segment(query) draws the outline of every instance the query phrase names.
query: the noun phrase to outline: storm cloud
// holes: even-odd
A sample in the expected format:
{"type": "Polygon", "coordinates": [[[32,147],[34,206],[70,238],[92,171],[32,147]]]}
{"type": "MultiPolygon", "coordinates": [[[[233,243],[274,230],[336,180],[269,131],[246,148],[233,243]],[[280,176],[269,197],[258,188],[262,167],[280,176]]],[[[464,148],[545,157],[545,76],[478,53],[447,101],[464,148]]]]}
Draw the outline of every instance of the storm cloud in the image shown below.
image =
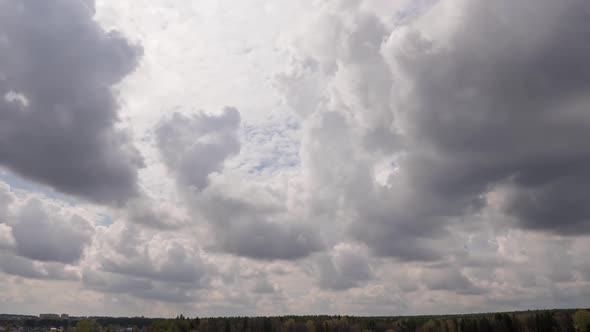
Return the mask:
{"type": "Polygon", "coordinates": [[[586,171],[590,161],[587,145],[590,120],[587,110],[590,72],[584,64],[589,54],[588,43],[580,36],[589,31],[587,3],[573,0],[558,3],[521,1],[510,3],[511,11],[502,10],[510,4],[503,1],[493,3],[478,1],[463,5],[461,15],[465,18],[446,41],[431,40],[413,26],[394,31],[384,45],[383,53],[401,82],[407,84],[406,91],[396,101],[396,121],[404,132],[407,154],[400,162],[400,177],[407,179],[412,187],[435,194],[436,200],[451,208],[448,213],[457,215],[489,204],[490,193],[502,195],[499,208],[508,215],[515,217],[519,227],[565,234],[588,230],[589,212],[587,205],[589,175],[586,171]]]}
{"type": "Polygon", "coordinates": [[[559,3],[520,1],[434,3],[422,9],[418,17],[391,28],[375,13],[364,10],[361,3],[351,4],[352,10],[333,15],[331,5],[297,40],[292,71],[279,74],[277,81],[287,103],[301,116],[304,126],[302,161],[311,197],[310,204],[316,212],[336,211],[352,217],[348,234],[368,245],[376,255],[396,257],[404,261],[434,261],[443,259],[459,249],[447,246],[455,229],[480,222],[482,213],[496,213],[515,227],[564,235],[587,233],[590,219],[588,206],[589,156],[588,70],[585,64],[589,50],[583,31],[589,30],[587,5],[582,1],[572,0],[559,3]],[[315,93],[298,88],[301,83],[332,87],[315,93]],[[438,15],[438,26],[426,21],[438,15]],[[313,31],[319,31],[312,39],[306,39],[313,31]]]}
{"type": "Polygon", "coordinates": [[[137,168],[143,165],[142,158],[132,144],[128,133],[115,127],[118,121],[118,106],[112,87],[135,69],[142,52],[141,48],[130,43],[117,31],[105,31],[94,19],[94,1],[62,0],[50,2],[26,0],[22,1],[0,1],[0,51],[3,55],[0,61],[0,164],[17,174],[52,187],[58,191],[102,203],[120,203],[137,194],[137,168]]]}

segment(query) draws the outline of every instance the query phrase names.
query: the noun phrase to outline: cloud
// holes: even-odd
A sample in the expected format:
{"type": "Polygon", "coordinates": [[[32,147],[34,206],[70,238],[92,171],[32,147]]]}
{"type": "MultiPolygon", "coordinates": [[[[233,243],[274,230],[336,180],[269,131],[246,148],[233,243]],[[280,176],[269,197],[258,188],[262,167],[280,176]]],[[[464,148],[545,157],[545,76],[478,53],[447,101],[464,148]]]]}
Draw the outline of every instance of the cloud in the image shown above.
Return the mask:
{"type": "Polygon", "coordinates": [[[0,2],[0,66],[0,160],[1,168],[66,193],[113,206],[61,202],[49,191],[44,197],[9,174],[6,178],[16,189],[0,184],[0,279],[0,301],[5,307],[36,311],[38,301],[81,314],[168,315],[199,313],[207,315],[314,313],[365,314],[430,314],[583,305],[590,287],[588,187],[589,89],[587,58],[588,9],[583,0],[417,1],[359,0],[297,1],[275,0],[256,7],[218,0],[214,7],[156,0],[146,5],[127,1],[97,1],[96,19],[142,41],[146,51],[139,72],[124,80],[136,67],[142,51],[115,32],[105,32],[94,19],[94,1],[60,0],[50,5],[27,0],[14,3],[0,2]],[[117,121],[119,115],[136,134],[134,143],[117,121]],[[209,110],[232,104],[216,113],[191,112],[197,104],[209,110]],[[54,296],[78,288],[82,296],[54,296]],[[140,172],[141,158],[132,146],[140,148],[147,167],[140,172]],[[114,88],[125,106],[120,115],[114,88]]]}
{"type": "Polygon", "coordinates": [[[258,279],[252,289],[253,292],[259,294],[271,294],[275,292],[276,291],[275,286],[265,277],[263,277],[258,279]]]}
{"type": "Polygon", "coordinates": [[[123,217],[130,222],[140,225],[154,228],[164,230],[178,229],[183,223],[185,218],[175,211],[174,207],[149,197],[142,197],[128,202],[124,212],[123,217]]]}
{"type": "Polygon", "coordinates": [[[139,293],[148,290],[152,287],[152,283],[150,280],[135,278],[123,275],[102,272],[90,270],[84,270],[82,279],[85,286],[91,289],[103,292],[112,293],[139,293]]]}
{"type": "Polygon", "coordinates": [[[193,291],[174,284],[160,282],[139,278],[135,278],[114,273],[108,273],[92,270],[86,270],[83,274],[83,284],[89,289],[104,293],[119,294],[128,294],[138,298],[173,303],[181,303],[194,302],[198,300],[197,296],[193,291]]]}
{"type": "MultiPolygon", "coordinates": [[[[319,6],[318,17],[295,36],[291,44],[293,67],[277,76],[277,84],[287,103],[301,118],[303,130],[301,157],[307,202],[316,216],[344,217],[350,237],[366,243],[375,255],[395,257],[402,261],[436,261],[450,257],[459,249],[452,239],[468,223],[480,223],[482,214],[493,211],[514,227],[565,235],[588,233],[589,211],[586,204],[589,160],[587,147],[590,119],[586,113],[589,71],[583,66],[589,52],[577,31],[590,30],[583,1],[570,0],[541,6],[533,1],[507,2],[470,2],[434,3],[419,10],[414,15],[392,25],[360,3],[344,7],[327,4],[319,6]],[[299,87],[307,82],[319,85],[313,93],[299,87]]],[[[506,227],[505,222],[496,222],[496,228],[506,227]]]]}
{"type": "Polygon", "coordinates": [[[91,248],[90,258],[99,265],[101,271],[123,275],[131,277],[151,280],[174,284],[183,284],[195,288],[207,286],[209,279],[209,274],[213,271],[213,267],[204,260],[199,249],[194,247],[186,238],[178,235],[173,239],[166,239],[166,234],[156,230],[148,229],[142,229],[132,224],[115,223],[102,232],[98,238],[98,247],[91,248]]]}
{"type": "Polygon", "coordinates": [[[161,121],[156,131],[156,136],[159,150],[163,157],[165,163],[171,172],[177,176],[178,183],[184,187],[202,190],[209,184],[208,175],[221,170],[224,160],[240,151],[240,142],[237,136],[237,131],[240,124],[240,114],[238,110],[227,106],[221,115],[217,116],[200,113],[189,117],[178,113],[167,119],[161,121]]]}
{"type": "Polygon", "coordinates": [[[79,279],[79,276],[75,270],[68,268],[63,264],[57,263],[47,263],[35,262],[26,258],[18,256],[0,252],[0,271],[5,273],[30,279],[47,280],[64,280],[75,281],[79,279]]]}
{"type": "Polygon", "coordinates": [[[408,84],[407,91],[396,103],[398,107],[398,120],[405,133],[408,153],[400,167],[400,176],[410,178],[415,187],[438,194],[435,198],[450,206],[460,203],[448,213],[462,215],[468,207],[479,208],[486,203],[480,198],[496,188],[506,184],[512,189],[502,208],[506,214],[516,217],[520,227],[566,234],[576,225],[583,228],[590,215],[582,202],[587,195],[583,184],[588,182],[588,174],[584,169],[589,160],[583,141],[587,140],[589,119],[585,111],[588,70],[576,70],[588,53],[576,31],[590,30],[581,1],[569,1],[541,6],[537,3],[521,1],[508,12],[502,10],[503,2],[488,3],[474,2],[459,8],[465,19],[446,41],[431,40],[414,27],[394,31],[384,46],[384,54],[395,72],[408,84]]]}
{"type": "Polygon", "coordinates": [[[70,264],[78,262],[82,257],[86,246],[91,242],[93,229],[88,221],[77,215],[70,215],[56,206],[45,204],[38,199],[32,198],[27,201],[17,211],[11,226],[15,242],[15,252],[19,255],[38,261],[55,262],[70,264]]]}
{"type": "Polygon", "coordinates": [[[8,249],[13,248],[15,244],[15,240],[13,235],[12,232],[12,227],[11,227],[6,224],[0,224],[0,250],[3,249],[8,249]]]}
{"type": "Polygon", "coordinates": [[[195,207],[200,215],[204,217],[211,225],[215,239],[211,248],[235,255],[263,260],[294,260],[306,257],[313,253],[323,249],[323,244],[320,236],[313,228],[299,220],[295,219],[276,202],[277,198],[271,198],[274,192],[259,188],[251,188],[246,190],[246,194],[251,195],[249,200],[231,196],[236,193],[224,192],[215,192],[213,188],[202,196],[197,198],[195,207]]]}
{"type": "Polygon", "coordinates": [[[181,303],[198,302],[200,293],[211,286],[211,282],[216,273],[216,267],[204,256],[202,251],[195,244],[191,234],[183,235],[175,231],[163,231],[152,227],[147,228],[137,224],[118,221],[107,227],[99,227],[92,246],[88,248],[86,258],[82,265],[82,281],[84,288],[101,293],[106,293],[175,304],[181,303]]]}
{"type": "Polygon", "coordinates": [[[15,200],[14,195],[11,191],[9,186],[3,182],[0,182],[0,224],[7,222],[9,212],[9,208],[13,201],[15,200]]]}
{"type": "Polygon", "coordinates": [[[423,281],[429,289],[437,291],[449,291],[455,294],[468,295],[479,295],[486,292],[485,290],[477,287],[459,270],[455,268],[451,268],[447,269],[434,269],[424,270],[422,274],[423,281]]]}
{"type": "Polygon", "coordinates": [[[242,185],[240,179],[230,180],[220,180],[212,185],[209,176],[214,172],[220,172],[226,159],[239,152],[240,142],[237,135],[240,123],[240,115],[236,109],[228,107],[218,116],[201,113],[188,117],[175,113],[171,118],[161,121],[156,130],[159,150],[169,171],[177,176],[177,186],[190,203],[194,221],[203,219],[210,224],[214,237],[214,242],[210,247],[227,253],[264,260],[283,259],[288,260],[302,258],[322,248],[320,237],[307,225],[300,224],[295,220],[284,220],[286,213],[284,206],[271,190],[253,185],[242,185]]]}
{"type": "Polygon", "coordinates": [[[237,255],[259,259],[268,260],[280,259],[289,260],[297,259],[305,257],[321,249],[322,245],[319,238],[312,229],[294,224],[278,224],[270,222],[260,221],[257,222],[251,221],[233,223],[229,229],[217,231],[217,244],[225,252],[237,255]]]}
{"type": "Polygon", "coordinates": [[[48,185],[59,191],[102,203],[120,203],[137,194],[137,168],[143,165],[142,158],[130,142],[128,133],[115,128],[118,120],[118,105],[110,88],[135,69],[142,52],[141,48],[131,44],[117,31],[104,31],[94,19],[94,1],[61,0],[48,3],[28,0],[19,2],[4,1],[0,2],[0,52],[4,55],[0,65],[0,164],[20,175],[48,185]]]}
{"type": "Polygon", "coordinates": [[[184,283],[193,285],[199,287],[205,284],[207,276],[207,265],[196,255],[189,256],[186,249],[180,244],[172,242],[166,248],[159,248],[164,252],[158,252],[150,253],[149,247],[145,247],[144,251],[131,259],[120,262],[108,259],[104,259],[101,263],[102,267],[105,271],[154,280],[175,283],[184,283]],[[156,258],[151,256],[156,254],[156,258]]]}
{"type": "Polygon", "coordinates": [[[324,289],[338,291],[345,290],[356,287],[362,287],[368,281],[374,277],[372,269],[369,263],[369,258],[367,254],[363,252],[362,248],[347,244],[338,244],[331,253],[320,257],[317,262],[317,267],[319,271],[319,286],[324,289]]]}

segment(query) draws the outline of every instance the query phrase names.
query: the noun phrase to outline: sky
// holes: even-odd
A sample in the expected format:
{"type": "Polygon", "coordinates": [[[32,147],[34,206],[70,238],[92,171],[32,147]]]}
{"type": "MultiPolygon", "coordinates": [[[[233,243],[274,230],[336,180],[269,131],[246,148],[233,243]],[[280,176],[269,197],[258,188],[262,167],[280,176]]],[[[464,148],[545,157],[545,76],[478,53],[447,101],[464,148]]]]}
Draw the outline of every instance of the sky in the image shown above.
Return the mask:
{"type": "Polygon", "coordinates": [[[151,0],[0,0],[0,312],[32,314],[47,312],[92,315],[171,317],[306,314],[394,315],[503,311],[520,309],[590,307],[590,103],[590,4],[584,0],[246,0],[151,0]]]}

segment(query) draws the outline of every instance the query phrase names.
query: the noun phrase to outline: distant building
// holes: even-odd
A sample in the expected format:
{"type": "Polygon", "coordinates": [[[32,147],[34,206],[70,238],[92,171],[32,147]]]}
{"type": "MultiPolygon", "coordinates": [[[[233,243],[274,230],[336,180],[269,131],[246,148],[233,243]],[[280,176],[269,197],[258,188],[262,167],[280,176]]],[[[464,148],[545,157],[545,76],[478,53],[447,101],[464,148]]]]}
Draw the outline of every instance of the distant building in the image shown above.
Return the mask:
{"type": "Polygon", "coordinates": [[[41,314],[39,315],[40,319],[60,319],[60,316],[57,314],[41,314]]]}
{"type": "Polygon", "coordinates": [[[68,314],[62,313],[61,315],[61,319],[67,320],[68,318],[69,320],[69,316],[68,314]]]}

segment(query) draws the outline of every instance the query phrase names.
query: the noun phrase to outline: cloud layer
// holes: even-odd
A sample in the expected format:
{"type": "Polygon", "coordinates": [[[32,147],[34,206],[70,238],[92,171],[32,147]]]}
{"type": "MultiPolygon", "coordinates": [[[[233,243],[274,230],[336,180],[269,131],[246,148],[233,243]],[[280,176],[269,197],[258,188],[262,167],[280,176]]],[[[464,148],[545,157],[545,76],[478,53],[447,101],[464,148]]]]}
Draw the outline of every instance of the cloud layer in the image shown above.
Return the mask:
{"type": "Polygon", "coordinates": [[[0,255],[0,310],[29,312],[56,310],[77,314],[177,316],[296,314],[321,313],[391,315],[587,306],[590,272],[587,251],[590,239],[590,102],[589,35],[590,10],[584,0],[417,1],[356,0],[304,1],[262,0],[244,4],[224,0],[151,2],[58,0],[50,3],[0,0],[0,79],[0,255]],[[62,295],[74,288],[78,298],[62,295]],[[44,190],[43,184],[69,196],[44,190]],[[45,309],[38,299],[52,299],[45,309]]]}

